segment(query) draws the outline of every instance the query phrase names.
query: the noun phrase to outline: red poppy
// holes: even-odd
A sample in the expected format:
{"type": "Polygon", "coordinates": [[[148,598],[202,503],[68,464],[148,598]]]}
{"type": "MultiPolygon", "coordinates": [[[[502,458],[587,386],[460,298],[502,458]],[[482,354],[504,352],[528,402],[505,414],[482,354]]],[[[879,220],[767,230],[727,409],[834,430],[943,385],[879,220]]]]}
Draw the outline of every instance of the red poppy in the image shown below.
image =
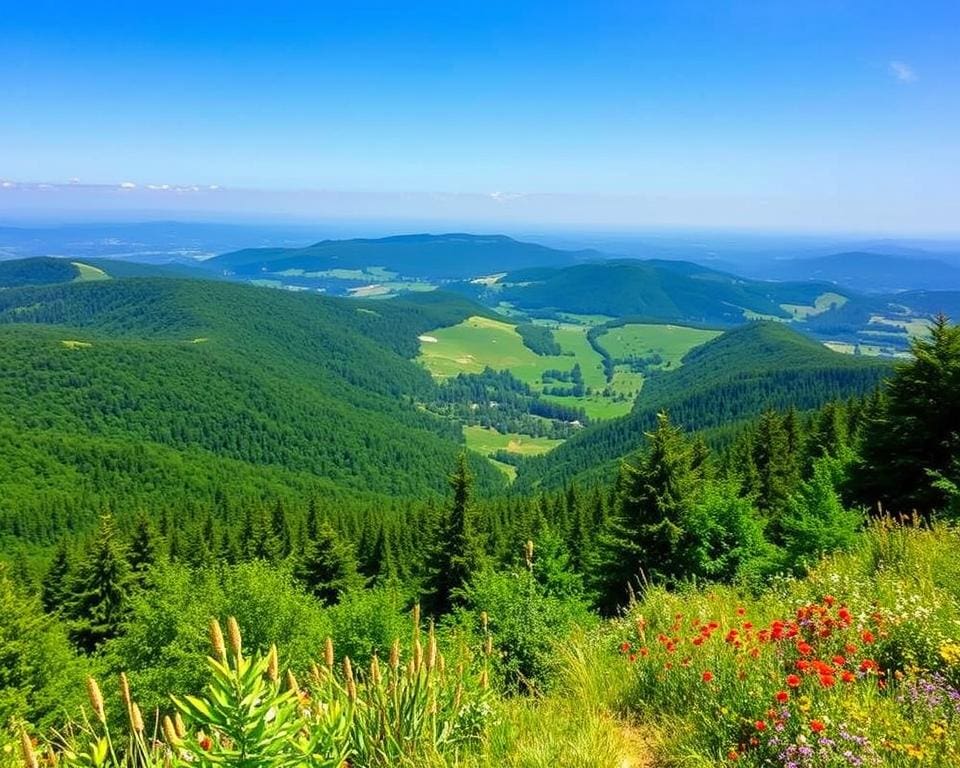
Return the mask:
{"type": "Polygon", "coordinates": [[[775,696],[776,701],[780,703],[785,703],[790,699],[788,691],[781,690],[776,693],[775,696]]]}
{"type": "Polygon", "coordinates": [[[763,720],[759,720],[755,722],[755,727],[757,731],[766,731],[767,725],[763,720]]]}
{"type": "Polygon", "coordinates": [[[625,654],[630,651],[631,645],[629,642],[622,642],[619,647],[620,652],[625,654]]]}
{"type": "Polygon", "coordinates": [[[855,678],[854,674],[848,670],[843,670],[841,677],[844,683],[849,683],[854,682],[855,678]]]}
{"type": "Polygon", "coordinates": [[[825,674],[821,674],[819,678],[821,686],[827,688],[832,687],[836,683],[836,679],[833,675],[825,674]]]}
{"type": "Polygon", "coordinates": [[[837,666],[843,666],[846,664],[846,660],[843,656],[837,655],[832,658],[833,663],[837,666]]]}
{"type": "Polygon", "coordinates": [[[707,683],[713,681],[714,677],[713,673],[708,670],[702,673],[702,682],[707,683]]]}
{"type": "Polygon", "coordinates": [[[875,641],[875,637],[871,631],[866,630],[861,633],[861,639],[864,644],[871,644],[875,641]]]}
{"type": "Polygon", "coordinates": [[[789,674],[786,678],[786,683],[789,687],[794,688],[799,687],[802,681],[800,677],[794,674],[789,674]]]}
{"type": "Polygon", "coordinates": [[[739,755],[736,750],[731,749],[727,754],[728,760],[732,761],[736,761],[739,759],[739,755]]]}
{"type": "Polygon", "coordinates": [[[825,725],[822,721],[818,720],[812,720],[810,723],[810,729],[816,733],[820,733],[825,729],[825,725]]]}
{"type": "Polygon", "coordinates": [[[809,655],[813,652],[813,648],[807,643],[803,641],[797,644],[797,649],[799,653],[805,656],[809,655]]]}

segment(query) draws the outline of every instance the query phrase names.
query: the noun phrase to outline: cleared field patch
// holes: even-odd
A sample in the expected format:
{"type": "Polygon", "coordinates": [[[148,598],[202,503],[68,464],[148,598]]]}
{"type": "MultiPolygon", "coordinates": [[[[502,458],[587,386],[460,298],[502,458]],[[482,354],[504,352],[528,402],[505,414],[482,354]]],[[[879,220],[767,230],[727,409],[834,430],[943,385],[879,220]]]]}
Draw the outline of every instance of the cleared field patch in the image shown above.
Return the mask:
{"type": "Polygon", "coordinates": [[[794,319],[801,320],[824,313],[835,307],[840,307],[847,303],[848,299],[844,296],[833,292],[827,292],[817,297],[813,305],[781,304],[781,308],[793,315],[794,319]]]}
{"type": "Polygon", "coordinates": [[[544,454],[561,444],[562,440],[511,433],[503,434],[491,428],[473,425],[464,427],[463,431],[468,448],[484,455],[489,455],[501,450],[524,456],[532,456],[544,454]]]}
{"type": "Polygon", "coordinates": [[[103,270],[93,266],[79,262],[71,262],[79,271],[79,275],[75,278],[75,282],[86,281],[98,281],[111,279],[109,275],[103,270]]]}
{"type": "MultiPolygon", "coordinates": [[[[438,379],[448,378],[461,373],[480,373],[487,367],[497,370],[507,370],[538,392],[544,389],[543,373],[550,370],[570,371],[576,363],[580,365],[584,383],[592,392],[583,396],[561,395],[543,396],[555,402],[582,407],[590,418],[601,419],[622,415],[630,410],[632,401],[601,394],[606,387],[601,358],[585,338],[589,327],[570,324],[554,325],[554,337],[564,354],[541,357],[525,346],[514,325],[503,321],[475,316],[455,326],[433,330],[424,335],[437,341],[421,341],[419,360],[438,379]]],[[[553,381],[545,386],[552,387],[570,385],[553,381]]]]}
{"type": "Polygon", "coordinates": [[[62,340],[61,343],[63,346],[69,349],[80,349],[92,347],[92,343],[83,341],[75,340],[62,340]]]}
{"type": "Polygon", "coordinates": [[[658,354],[663,361],[652,367],[665,368],[673,368],[679,365],[684,355],[694,348],[720,335],[721,331],[709,330],[673,325],[645,324],[629,324],[621,327],[612,328],[598,338],[598,343],[615,360],[624,360],[634,358],[648,358],[658,354]]]}

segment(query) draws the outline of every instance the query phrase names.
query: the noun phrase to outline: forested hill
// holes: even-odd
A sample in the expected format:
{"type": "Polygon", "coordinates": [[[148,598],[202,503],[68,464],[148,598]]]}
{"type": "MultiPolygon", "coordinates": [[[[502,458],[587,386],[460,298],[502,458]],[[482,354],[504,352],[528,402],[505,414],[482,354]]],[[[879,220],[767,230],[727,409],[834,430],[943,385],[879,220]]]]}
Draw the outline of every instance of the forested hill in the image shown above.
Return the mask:
{"type": "Polygon", "coordinates": [[[96,258],[79,260],[57,257],[32,257],[23,259],[0,261],[0,289],[130,277],[157,277],[214,279],[218,277],[196,267],[173,263],[161,265],[123,261],[109,258],[96,258]]]}
{"type": "Polygon", "coordinates": [[[422,234],[402,235],[373,239],[327,240],[302,248],[267,248],[247,249],[221,255],[202,263],[204,267],[241,276],[259,276],[262,272],[279,273],[289,270],[320,272],[339,269],[353,270],[380,267],[407,276],[453,278],[462,278],[535,266],[563,265],[601,257],[596,251],[563,251],[536,244],[521,242],[503,235],[481,235],[453,233],[438,235],[422,234]]]}
{"type": "Polygon", "coordinates": [[[526,489],[538,486],[557,487],[586,471],[612,470],[612,462],[642,447],[645,434],[655,426],[657,412],[667,411],[673,421],[688,430],[733,429],[737,423],[770,409],[811,409],[829,401],[871,392],[892,369],[890,361],[846,355],[834,352],[777,322],[754,322],[725,333],[685,355],[682,366],[673,372],[657,372],[648,379],[630,415],[586,429],[547,455],[530,460],[522,465],[516,487],[526,489]]]}
{"type": "MultiPolygon", "coordinates": [[[[44,492],[52,488],[65,495],[132,488],[164,500],[204,477],[235,475],[245,479],[261,474],[278,487],[294,472],[302,486],[308,477],[348,489],[401,496],[429,497],[446,489],[446,467],[453,466],[462,441],[459,426],[418,410],[413,402],[434,386],[428,374],[409,358],[416,352],[416,336],[424,330],[458,322],[479,310],[462,298],[434,295],[419,302],[360,303],[233,284],[162,279],[136,279],[80,283],[0,291],[0,428],[10,439],[0,440],[4,473],[0,495],[4,505],[43,504],[44,492]],[[137,483],[147,461],[154,476],[137,483]]],[[[501,474],[480,460],[474,469],[483,487],[500,487],[501,474]]]]}
{"type": "Polygon", "coordinates": [[[827,283],[777,283],[749,280],[687,262],[666,261],[611,260],[606,262],[579,264],[557,269],[529,269],[509,273],[491,289],[468,285],[465,290],[477,293],[485,291],[490,299],[510,302],[526,308],[559,310],[567,312],[613,316],[643,316],[666,322],[705,322],[729,326],[743,322],[747,313],[786,319],[791,316],[780,304],[812,304],[817,296],[834,289],[827,283]]]}

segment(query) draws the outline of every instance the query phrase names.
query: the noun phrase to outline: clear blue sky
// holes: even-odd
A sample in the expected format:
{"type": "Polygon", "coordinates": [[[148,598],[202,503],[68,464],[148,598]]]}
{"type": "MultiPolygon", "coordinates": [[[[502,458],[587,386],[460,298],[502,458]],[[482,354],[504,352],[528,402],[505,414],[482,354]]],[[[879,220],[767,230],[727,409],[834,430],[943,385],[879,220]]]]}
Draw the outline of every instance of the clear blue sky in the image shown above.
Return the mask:
{"type": "Polygon", "coordinates": [[[267,190],[311,189],[398,192],[557,194],[552,217],[575,216],[583,200],[619,199],[625,225],[634,213],[622,199],[659,201],[636,210],[635,217],[694,224],[732,210],[759,225],[809,226],[842,212],[854,228],[891,222],[900,230],[957,230],[960,210],[960,2],[806,0],[573,2],[312,2],[46,2],[5,3],[0,29],[0,180],[46,182],[197,184],[267,190]]]}

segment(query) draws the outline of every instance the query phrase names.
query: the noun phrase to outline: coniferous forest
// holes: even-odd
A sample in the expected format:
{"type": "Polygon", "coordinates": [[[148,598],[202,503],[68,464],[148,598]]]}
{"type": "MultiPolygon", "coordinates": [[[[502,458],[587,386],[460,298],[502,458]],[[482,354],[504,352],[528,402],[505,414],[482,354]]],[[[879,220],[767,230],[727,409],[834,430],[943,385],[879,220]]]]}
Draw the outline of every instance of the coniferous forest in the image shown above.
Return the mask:
{"type": "MultiPolygon", "coordinates": [[[[960,671],[957,517],[960,513],[960,328],[941,315],[899,364],[835,354],[777,324],[755,323],[733,329],[687,354],[678,371],[652,373],[628,416],[600,422],[503,370],[433,380],[415,360],[417,336],[488,311],[463,298],[435,294],[369,304],[229,284],[158,278],[13,288],[0,293],[0,429],[4,468],[0,506],[0,683],[5,760],[90,765],[568,765],[675,764],[680,755],[761,766],[809,746],[810,734],[829,728],[837,751],[849,740],[878,765],[903,765],[914,750],[949,766],[960,746],[953,730],[960,671]],[[516,459],[516,481],[462,444],[461,429],[470,425],[567,441],[543,457],[516,459]],[[888,719],[858,720],[871,707],[888,719]]],[[[533,352],[552,355],[550,334],[517,330],[533,352]]]]}

